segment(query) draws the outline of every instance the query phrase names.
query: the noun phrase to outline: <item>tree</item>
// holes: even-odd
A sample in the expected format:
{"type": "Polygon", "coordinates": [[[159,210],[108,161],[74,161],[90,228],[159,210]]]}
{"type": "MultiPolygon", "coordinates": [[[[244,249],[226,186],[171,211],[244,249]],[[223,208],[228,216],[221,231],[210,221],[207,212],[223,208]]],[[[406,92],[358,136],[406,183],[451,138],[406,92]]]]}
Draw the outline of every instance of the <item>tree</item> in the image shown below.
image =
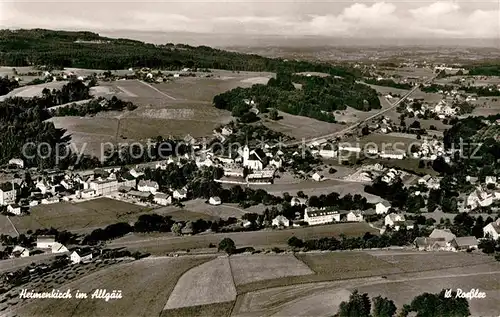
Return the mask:
{"type": "Polygon", "coordinates": [[[470,315],[469,305],[467,299],[463,298],[455,298],[457,292],[451,292],[451,296],[449,298],[445,298],[445,290],[443,290],[438,294],[425,293],[415,297],[407,308],[407,312],[417,312],[417,316],[422,317],[465,317],[470,315]]]}
{"type": "Polygon", "coordinates": [[[393,301],[388,299],[389,298],[383,298],[380,296],[376,296],[378,297],[373,298],[373,317],[391,317],[395,315],[397,309],[393,301]]]}
{"type": "Polygon", "coordinates": [[[181,235],[182,224],[178,223],[176,223],[172,225],[171,230],[174,234],[178,236],[181,235]]]}
{"type": "Polygon", "coordinates": [[[275,121],[279,119],[278,111],[274,108],[272,109],[271,109],[269,113],[269,117],[271,120],[275,120],[275,121]]]}
{"type": "Polygon", "coordinates": [[[218,247],[218,251],[223,251],[230,255],[230,254],[234,254],[236,250],[236,248],[235,244],[233,240],[229,238],[225,238],[219,243],[218,247]]]}
{"type": "Polygon", "coordinates": [[[341,317],[370,317],[371,304],[369,298],[367,294],[359,294],[357,290],[354,290],[350,296],[348,302],[342,302],[339,307],[339,310],[336,316],[341,317]]]}
{"type": "Polygon", "coordinates": [[[304,246],[304,244],[302,240],[294,236],[292,236],[288,241],[288,245],[295,248],[300,248],[304,246]]]}

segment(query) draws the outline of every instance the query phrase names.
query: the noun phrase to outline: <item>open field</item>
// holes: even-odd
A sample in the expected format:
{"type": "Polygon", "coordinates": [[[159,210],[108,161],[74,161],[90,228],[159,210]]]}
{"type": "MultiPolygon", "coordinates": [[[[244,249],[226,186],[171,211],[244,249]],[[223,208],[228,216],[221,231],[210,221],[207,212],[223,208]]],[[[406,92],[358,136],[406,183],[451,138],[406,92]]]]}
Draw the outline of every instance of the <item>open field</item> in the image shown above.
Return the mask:
{"type": "MultiPolygon", "coordinates": [[[[32,208],[30,215],[10,218],[16,227],[20,232],[42,228],[48,228],[52,227],[61,230],[79,231],[77,230],[90,231],[96,228],[119,222],[135,221],[140,214],[149,213],[150,209],[120,201],[104,198],[98,198],[98,199],[77,203],[64,202],[55,204],[43,205],[39,205],[32,208]]],[[[0,218],[0,233],[6,233],[11,232],[11,225],[3,214],[0,218]]]]}
{"type": "Polygon", "coordinates": [[[236,298],[236,291],[232,275],[228,257],[220,257],[191,269],[181,276],[171,294],[164,308],[165,310],[186,307],[204,305],[234,301],[236,298]]]}
{"type": "Polygon", "coordinates": [[[500,113],[500,97],[494,98],[496,97],[490,98],[492,97],[481,97],[474,103],[476,106],[472,112],[473,113],[466,115],[469,116],[484,116],[495,115],[499,113],[500,113]],[[491,100],[496,98],[496,101],[491,100]]]}
{"type": "MultiPolygon", "coordinates": [[[[349,194],[359,194],[367,198],[368,201],[375,203],[381,201],[381,197],[370,194],[364,192],[364,188],[365,184],[357,182],[351,182],[334,179],[328,180],[318,182],[311,180],[305,180],[298,183],[288,184],[279,184],[260,186],[254,186],[254,188],[260,188],[264,189],[269,193],[275,195],[282,195],[286,192],[293,196],[297,194],[299,190],[310,196],[314,195],[318,196],[322,194],[328,194],[336,191],[341,196],[349,194]]],[[[325,171],[325,177],[329,177],[328,171],[325,171]]],[[[331,177],[335,177],[334,173],[331,177]]]]}
{"type": "Polygon", "coordinates": [[[173,237],[170,235],[163,235],[159,237],[150,237],[142,235],[128,235],[122,238],[112,241],[108,246],[113,248],[118,247],[125,247],[131,250],[138,250],[154,254],[163,255],[169,252],[175,251],[199,249],[204,249],[208,247],[210,243],[217,245],[222,239],[227,237],[232,239],[238,248],[247,246],[260,247],[286,246],[289,238],[294,235],[302,239],[312,239],[316,238],[338,236],[343,233],[347,236],[363,236],[367,231],[377,235],[378,231],[370,227],[365,223],[343,223],[328,225],[278,230],[269,230],[249,232],[223,233],[178,237],[173,237]]]}
{"type": "Polygon", "coordinates": [[[425,252],[374,251],[371,253],[396,256],[414,262],[415,273],[404,273],[400,267],[363,252],[310,253],[296,255],[318,273],[312,276],[304,276],[296,278],[285,278],[250,284],[239,288],[239,294],[231,316],[330,316],[337,311],[341,301],[347,300],[351,291],[358,288],[360,292],[367,292],[373,297],[379,295],[386,296],[395,301],[399,308],[408,303],[417,295],[427,292],[438,292],[443,288],[461,288],[467,291],[474,287],[487,292],[487,299],[483,306],[478,299],[470,302],[472,315],[492,316],[498,314],[498,309],[495,305],[500,291],[500,265],[493,258],[482,255],[473,255],[462,253],[452,254],[456,257],[452,259],[444,252],[431,254],[437,261],[433,271],[422,272],[418,266],[430,261],[425,252]],[[448,260],[453,260],[457,267],[449,268],[448,260]],[[480,258],[471,262],[469,256],[480,258]],[[387,279],[380,278],[382,274],[388,275],[387,279]]]}
{"type": "Polygon", "coordinates": [[[279,115],[283,118],[282,119],[275,121],[268,119],[264,119],[263,123],[268,128],[282,133],[288,136],[293,137],[300,141],[303,138],[309,138],[332,133],[342,130],[346,126],[336,123],[330,123],[306,117],[292,115],[279,111],[279,115]]]}
{"type": "Polygon", "coordinates": [[[115,265],[83,277],[75,281],[57,288],[61,290],[71,289],[73,293],[76,289],[91,294],[95,289],[122,290],[122,299],[112,300],[108,302],[101,299],[93,299],[79,300],[75,298],[63,301],[56,299],[30,300],[29,304],[18,311],[20,316],[120,316],[159,316],[168,298],[179,278],[186,271],[211,259],[210,257],[182,257],[178,258],[148,258],[124,264],[115,265]]]}
{"type": "Polygon", "coordinates": [[[180,220],[184,217],[192,218],[193,217],[183,215],[183,213],[190,213],[194,216],[195,214],[201,216],[198,218],[201,218],[209,220],[219,218],[228,219],[226,218],[232,217],[241,218],[245,213],[254,212],[262,213],[265,208],[251,208],[252,211],[238,207],[237,204],[224,204],[216,206],[208,204],[202,199],[196,199],[183,202],[184,206],[181,211],[177,206],[168,206],[155,209],[154,212],[166,215],[172,215],[176,219],[180,220]]]}
{"type": "Polygon", "coordinates": [[[161,313],[160,317],[226,317],[230,315],[232,308],[234,304],[234,300],[230,302],[218,303],[205,305],[193,306],[174,309],[165,310],[161,313]]]}
{"type": "Polygon", "coordinates": [[[287,276],[296,276],[314,274],[309,267],[292,255],[286,254],[281,255],[254,255],[250,256],[246,255],[238,255],[230,257],[230,261],[235,283],[236,285],[240,285],[263,280],[274,279],[287,276]]]}
{"type": "Polygon", "coordinates": [[[11,91],[7,94],[0,97],[0,101],[12,97],[18,97],[29,98],[37,96],[41,96],[43,89],[47,88],[51,90],[54,89],[59,89],[63,86],[69,82],[66,81],[59,81],[55,82],[52,82],[36,85],[25,86],[17,88],[11,91]]]}

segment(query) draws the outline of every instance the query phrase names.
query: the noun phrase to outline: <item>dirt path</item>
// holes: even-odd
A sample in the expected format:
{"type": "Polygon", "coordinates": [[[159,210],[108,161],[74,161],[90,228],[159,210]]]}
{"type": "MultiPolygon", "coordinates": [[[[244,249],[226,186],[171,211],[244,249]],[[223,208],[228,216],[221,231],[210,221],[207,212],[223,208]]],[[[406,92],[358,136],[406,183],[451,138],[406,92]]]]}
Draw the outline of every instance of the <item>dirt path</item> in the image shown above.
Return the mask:
{"type": "Polygon", "coordinates": [[[139,82],[143,84],[156,91],[162,95],[173,100],[177,100],[177,99],[161,91],[155,87],[143,81],[139,80],[139,82]]]}

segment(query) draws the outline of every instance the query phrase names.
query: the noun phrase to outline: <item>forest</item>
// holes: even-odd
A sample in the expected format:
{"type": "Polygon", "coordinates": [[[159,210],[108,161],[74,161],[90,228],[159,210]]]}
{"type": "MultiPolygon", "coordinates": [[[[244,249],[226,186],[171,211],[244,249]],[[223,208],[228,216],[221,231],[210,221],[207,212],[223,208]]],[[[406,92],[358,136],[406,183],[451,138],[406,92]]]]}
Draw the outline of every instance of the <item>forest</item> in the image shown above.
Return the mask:
{"type": "Polygon", "coordinates": [[[83,32],[56,31],[40,29],[30,30],[0,30],[0,64],[12,66],[43,66],[59,68],[66,67],[109,70],[122,69],[127,69],[131,67],[145,67],[169,70],[178,70],[184,68],[206,68],[245,71],[264,71],[275,72],[279,70],[284,70],[292,72],[322,72],[345,77],[351,77],[359,71],[349,68],[323,63],[315,63],[304,61],[265,58],[257,55],[245,54],[214,49],[206,46],[193,47],[188,45],[167,43],[163,45],[155,45],[127,39],[115,39],[102,37],[95,33],[83,32]]]}
{"type": "Polygon", "coordinates": [[[250,106],[245,103],[245,99],[254,100],[260,112],[265,112],[269,108],[274,108],[291,114],[309,117],[328,122],[335,122],[335,118],[332,112],[336,110],[344,110],[348,106],[360,110],[367,111],[381,108],[380,101],[375,90],[366,85],[358,83],[353,79],[345,78],[327,77],[323,78],[314,76],[309,77],[280,72],[265,85],[258,84],[248,88],[237,88],[215,96],[213,100],[214,106],[218,108],[232,111],[233,116],[241,117],[248,113],[250,106]],[[293,84],[301,84],[301,89],[295,88],[293,84]]]}

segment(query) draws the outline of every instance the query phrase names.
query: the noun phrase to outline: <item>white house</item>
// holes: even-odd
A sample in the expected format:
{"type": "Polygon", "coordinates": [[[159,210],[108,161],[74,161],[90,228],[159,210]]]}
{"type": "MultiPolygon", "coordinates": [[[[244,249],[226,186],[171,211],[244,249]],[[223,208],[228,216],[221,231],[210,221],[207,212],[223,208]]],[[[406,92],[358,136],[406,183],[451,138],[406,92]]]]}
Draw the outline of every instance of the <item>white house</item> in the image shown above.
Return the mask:
{"type": "Polygon", "coordinates": [[[218,205],[222,204],[222,202],[220,198],[218,197],[210,197],[209,202],[209,204],[214,205],[218,205]]]}
{"type": "Polygon", "coordinates": [[[318,182],[324,180],[324,176],[322,175],[317,174],[319,173],[315,173],[312,175],[312,179],[318,182]]]}
{"type": "Polygon", "coordinates": [[[384,151],[386,152],[382,152],[379,154],[380,158],[395,159],[401,160],[405,158],[405,154],[404,152],[392,151],[384,151]]]}
{"type": "Polygon", "coordinates": [[[145,174],[141,172],[136,171],[138,170],[132,169],[129,171],[130,175],[131,175],[135,178],[137,178],[145,174]]]}
{"type": "Polygon", "coordinates": [[[224,126],[222,129],[221,134],[225,136],[228,136],[233,134],[233,130],[232,128],[228,126],[224,126]]]}
{"type": "Polygon", "coordinates": [[[73,264],[76,264],[89,262],[92,260],[93,256],[92,257],[92,252],[79,253],[76,251],[75,251],[70,255],[70,259],[73,264]]]}
{"type": "Polygon", "coordinates": [[[13,248],[12,253],[15,257],[28,257],[30,254],[29,250],[26,248],[18,245],[13,248]]]}
{"type": "Polygon", "coordinates": [[[40,181],[35,184],[35,187],[39,189],[42,194],[46,194],[50,189],[51,186],[44,181],[40,181]]]}
{"type": "Polygon", "coordinates": [[[166,206],[166,205],[170,205],[172,202],[172,198],[170,195],[163,193],[159,192],[156,192],[153,199],[156,204],[166,206]]]}
{"type": "Polygon", "coordinates": [[[387,215],[386,216],[384,219],[384,225],[387,226],[394,227],[397,223],[406,221],[406,220],[404,216],[405,215],[392,213],[387,215]]]}
{"type": "Polygon", "coordinates": [[[56,196],[52,197],[42,199],[41,204],[52,204],[60,202],[60,198],[56,196]]]}
{"type": "Polygon", "coordinates": [[[51,249],[52,247],[55,243],[55,237],[54,235],[50,235],[44,236],[42,235],[37,237],[36,246],[37,248],[42,249],[51,249]]]}
{"type": "Polygon", "coordinates": [[[65,247],[65,246],[58,242],[55,242],[52,246],[52,253],[62,253],[70,251],[65,247]]]}
{"type": "Polygon", "coordinates": [[[333,158],[337,157],[337,153],[338,154],[336,150],[328,149],[322,148],[324,149],[320,149],[319,154],[321,157],[326,158],[333,158]]]}
{"type": "Polygon", "coordinates": [[[486,185],[491,184],[492,184],[496,185],[497,181],[497,178],[494,176],[486,176],[485,181],[486,185]]]}
{"type": "Polygon", "coordinates": [[[297,206],[306,205],[307,203],[307,198],[292,197],[290,202],[291,206],[297,206]]]}
{"type": "Polygon", "coordinates": [[[456,251],[472,249],[478,249],[478,241],[476,237],[474,236],[468,236],[466,237],[458,237],[453,239],[450,243],[450,244],[456,251]]]}
{"type": "Polygon", "coordinates": [[[314,225],[323,224],[334,222],[340,222],[340,213],[337,211],[323,209],[313,208],[306,208],[304,215],[304,221],[310,225],[314,225]]]}
{"type": "Polygon", "coordinates": [[[341,151],[346,151],[351,152],[360,153],[362,149],[358,146],[352,146],[348,144],[339,144],[338,150],[341,151]]]}
{"type": "Polygon", "coordinates": [[[118,181],[116,180],[97,180],[99,181],[94,181],[90,182],[89,187],[91,189],[95,190],[96,195],[107,195],[117,191],[118,189],[118,181]]]}
{"type": "Polygon", "coordinates": [[[144,192],[150,192],[153,194],[154,194],[159,190],[159,186],[157,182],[148,180],[140,180],[137,187],[139,191],[144,192]]]}
{"type": "Polygon", "coordinates": [[[290,221],[285,217],[281,215],[279,215],[273,219],[272,222],[272,226],[281,227],[289,227],[290,225],[290,221]]]}
{"type": "Polygon", "coordinates": [[[21,169],[24,168],[24,161],[22,159],[14,158],[12,159],[10,159],[8,163],[10,165],[14,165],[21,169]]]}
{"type": "Polygon", "coordinates": [[[487,225],[483,228],[483,232],[485,237],[490,237],[495,240],[498,240],[500,236],[500,218],[493,222],[492,222],[487,225]]]}
{"type": "Polygon", "coordinates": [[[383,214],[387,213],[391,206],[389,203],[384,201],[385,202],[381,202],[377,203],[375,208],[376,214],[383,214]]]}
{"type": "Polygon", "coordinates": [[[17,193],[13,184],[11,183],[5,183],[0,186],[0,205],[6,205],[11,204],[15,202],[17,193]]]}
{"type": "Polygon", "coordinates": [[[361,211],[350,211],[347,215],[346,219],[347,219],[348,222],[360,222],[364,221],[364,219],[363,215],[361,211]]]}
{"type": "Polygon", "coordinates": [[[271,166],[273,166],[278,169],[282,167],[283,162],[281,158],[277,157],[274,158],[270,160],[272,161],[269,162],[271,166]]]}
{"type": "Polygon", "coordinates": [[[10,213],[17,215],[21,215],[21,207],[19,205],[15,204],[11,204],[7,206],[7,211],[10,213]]]}
{"type": "Polygon", "coordinates": [[[434,229],[429,236],[429,238],[436,239],[442,239],[446,242],[448,243],[449,242],[456,238],[456,236],[448,229],[434,229]]]}
{"type": "Polygon", "coordinates": [[[187,191],[184,189],[177,189],[173,191],[173,198],[176,199],[183,199],[187,198],[187,191]]]}

